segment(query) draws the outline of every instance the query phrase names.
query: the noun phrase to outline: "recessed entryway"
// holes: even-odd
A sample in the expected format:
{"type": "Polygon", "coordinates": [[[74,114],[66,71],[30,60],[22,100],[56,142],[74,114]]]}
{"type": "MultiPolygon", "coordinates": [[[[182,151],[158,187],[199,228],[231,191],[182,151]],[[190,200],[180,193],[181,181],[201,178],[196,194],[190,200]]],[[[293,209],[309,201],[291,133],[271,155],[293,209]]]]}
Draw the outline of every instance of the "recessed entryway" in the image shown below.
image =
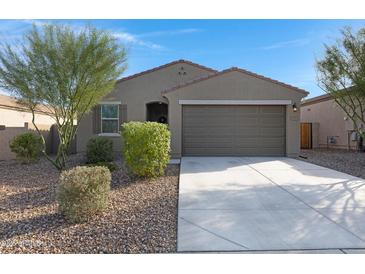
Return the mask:
{"type": "Polygon", "coordinates": [[[181,161],[178,219],[178,251],[218,251],[295,250],[365,248],[365,180],[333,170],[290,158],[280,157],[183,157],[181,161]]]}
{"type": "Polygon", "coordinates": [[[147,104],[146,103],[147,113],[147,121],[163,123],[167,124],[168,122],[168,104],[163,102],[152,102],[147,104]]]}

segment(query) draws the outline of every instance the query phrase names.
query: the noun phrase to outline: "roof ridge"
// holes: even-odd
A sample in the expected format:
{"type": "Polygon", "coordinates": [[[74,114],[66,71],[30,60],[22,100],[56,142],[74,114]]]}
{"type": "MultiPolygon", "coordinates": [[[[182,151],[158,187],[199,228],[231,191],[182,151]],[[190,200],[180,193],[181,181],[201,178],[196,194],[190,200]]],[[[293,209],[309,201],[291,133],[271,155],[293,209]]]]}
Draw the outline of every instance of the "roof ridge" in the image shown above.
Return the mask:
{"type": "Polygon", "coordinates": [[[309,92],[305,90],[289,84],[282,82],[278,80],[267,77],[263,75],[258,74],[241,68],[238,68],[236,69],[242,72],[260,79],[267,80],[274,83],[287,87],[306,94],[309,94],[309,92]]]}
{"type": "Polygon", "coordinates": [[[166,89],[162,91],[163,94],[168,93],[175,90],[198,82],[212,78],[218,75],[220,75],[233,70],[230,68],[224,70],[215,72],[214,74],[206,75],[196,78],[193,79],[177,85],[170,88],[166,89]]]}
{"type": "Polygon", "coordinates": [[[302,107],[304,105],[314,104],[315,103],[324,101],[333,99],[333,97],[329,94],[325,93],[327,94],[324,94],[310,98],[307,99],[302,101],[301,103],[302,107]]]}
{"type": "Polygon", "coordinates": [[[277,84],[294,90],[305,94],[309,94],[309,92],[305,91],[305,90],[279,81],[259,74],[250,71],[237,67],[231,67],[221,71],[217,71],[216,73],[209,75],[193,79],[193,80],[186,82],[183,83],[170,88],[162,91],[163,95],[167,93],[186,86],[202,81],[206,80],[219,75],[233,71],[237,71],[251,76],[277,84]]]}
{"type": "Polygon", "coordinates": [[[213,72],[217,72],[217,70],[198,64],[188,60],[183,59],[179,59],[153,68],[145,70],[141,72],[136,73],[129,76],[124,77],[118,80],[117,81],[117,82],[121,82],[129,80],[146,74],[165,68],[179,63],[183,63],[191,65],[205,70],[213,72]]]}

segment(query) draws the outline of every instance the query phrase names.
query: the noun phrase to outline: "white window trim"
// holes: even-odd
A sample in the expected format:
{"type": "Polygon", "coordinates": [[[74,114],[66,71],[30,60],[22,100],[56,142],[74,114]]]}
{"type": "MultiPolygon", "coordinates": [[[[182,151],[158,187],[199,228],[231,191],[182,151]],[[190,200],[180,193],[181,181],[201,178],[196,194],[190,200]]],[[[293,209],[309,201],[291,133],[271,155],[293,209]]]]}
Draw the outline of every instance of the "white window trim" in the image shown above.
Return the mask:
{"type": "Polygon", "coordinates": [[[179,100],[179,104],[182,105],[290,105],[292,104],[292,100],[179,100]]]}
{"type": "Polygon", "coordinates": [[[102,101],[98,103],[101,105],[120,105],[121,103],[121,101],[102,101]]]}
{"type": "Polygon", "coordinates": [[[103,127],[102,129],[103,121],[104,120],[117,120],[119,125],[120,115],[119,110],[119,106],[120,104],[108,102],[109,103],[102,103],[104,102],[100,103],[100,131],[102,132],[97,135],[102,136],[109,136],[111,137],[116,136],[120,136],[120,134],[118,133],[109,133],[103,132],[103,127]],[[103,118],[102,104],[103,105],[116,105],[117,107],[117,118],[103,118]]]}
{"type": "Polygon", "coordinates": [[[113,137],[120,137],[120,133],[99,133],[98,136],[113,137]]]}

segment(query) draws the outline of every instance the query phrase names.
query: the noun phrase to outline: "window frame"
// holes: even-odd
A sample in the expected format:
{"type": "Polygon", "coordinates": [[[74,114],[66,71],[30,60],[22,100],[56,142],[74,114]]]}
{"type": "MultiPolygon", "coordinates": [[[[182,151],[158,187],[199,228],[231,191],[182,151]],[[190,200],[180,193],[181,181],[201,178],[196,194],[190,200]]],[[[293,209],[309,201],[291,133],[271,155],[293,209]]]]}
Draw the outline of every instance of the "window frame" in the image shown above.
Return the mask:
{"type": "Polygon", "coordinates": [[[118,132],[103,132],[103,120],[108,120],[110,121],[117,120],[117,121],[119,125],[120,117],[120,109],[119,105],[121,104],[114,102],[107,103],[101,103],[100,106],[100,135],[109,136],[107,135],[112,136],[116,135],[119,136],[119,129],[118,127],[118,132]],[[118,107],[117,108],[117,117],[115,118],[103,118],[103,106],[112,106],[110,105],[118,107]]]}

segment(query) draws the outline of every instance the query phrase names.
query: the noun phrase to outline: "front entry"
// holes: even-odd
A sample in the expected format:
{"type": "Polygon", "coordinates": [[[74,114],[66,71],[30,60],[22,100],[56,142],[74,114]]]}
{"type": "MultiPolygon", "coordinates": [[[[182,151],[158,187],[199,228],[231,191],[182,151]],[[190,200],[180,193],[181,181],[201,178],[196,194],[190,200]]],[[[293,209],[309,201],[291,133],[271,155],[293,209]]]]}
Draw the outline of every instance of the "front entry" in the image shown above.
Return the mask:
{"type": "Polygon", "coordinates": [[[153,102],[147,104],[147,121],[153,122],[157,122],[167,124],[168,122],[168,104],[167,104],[163,102],[153,102]]]}

